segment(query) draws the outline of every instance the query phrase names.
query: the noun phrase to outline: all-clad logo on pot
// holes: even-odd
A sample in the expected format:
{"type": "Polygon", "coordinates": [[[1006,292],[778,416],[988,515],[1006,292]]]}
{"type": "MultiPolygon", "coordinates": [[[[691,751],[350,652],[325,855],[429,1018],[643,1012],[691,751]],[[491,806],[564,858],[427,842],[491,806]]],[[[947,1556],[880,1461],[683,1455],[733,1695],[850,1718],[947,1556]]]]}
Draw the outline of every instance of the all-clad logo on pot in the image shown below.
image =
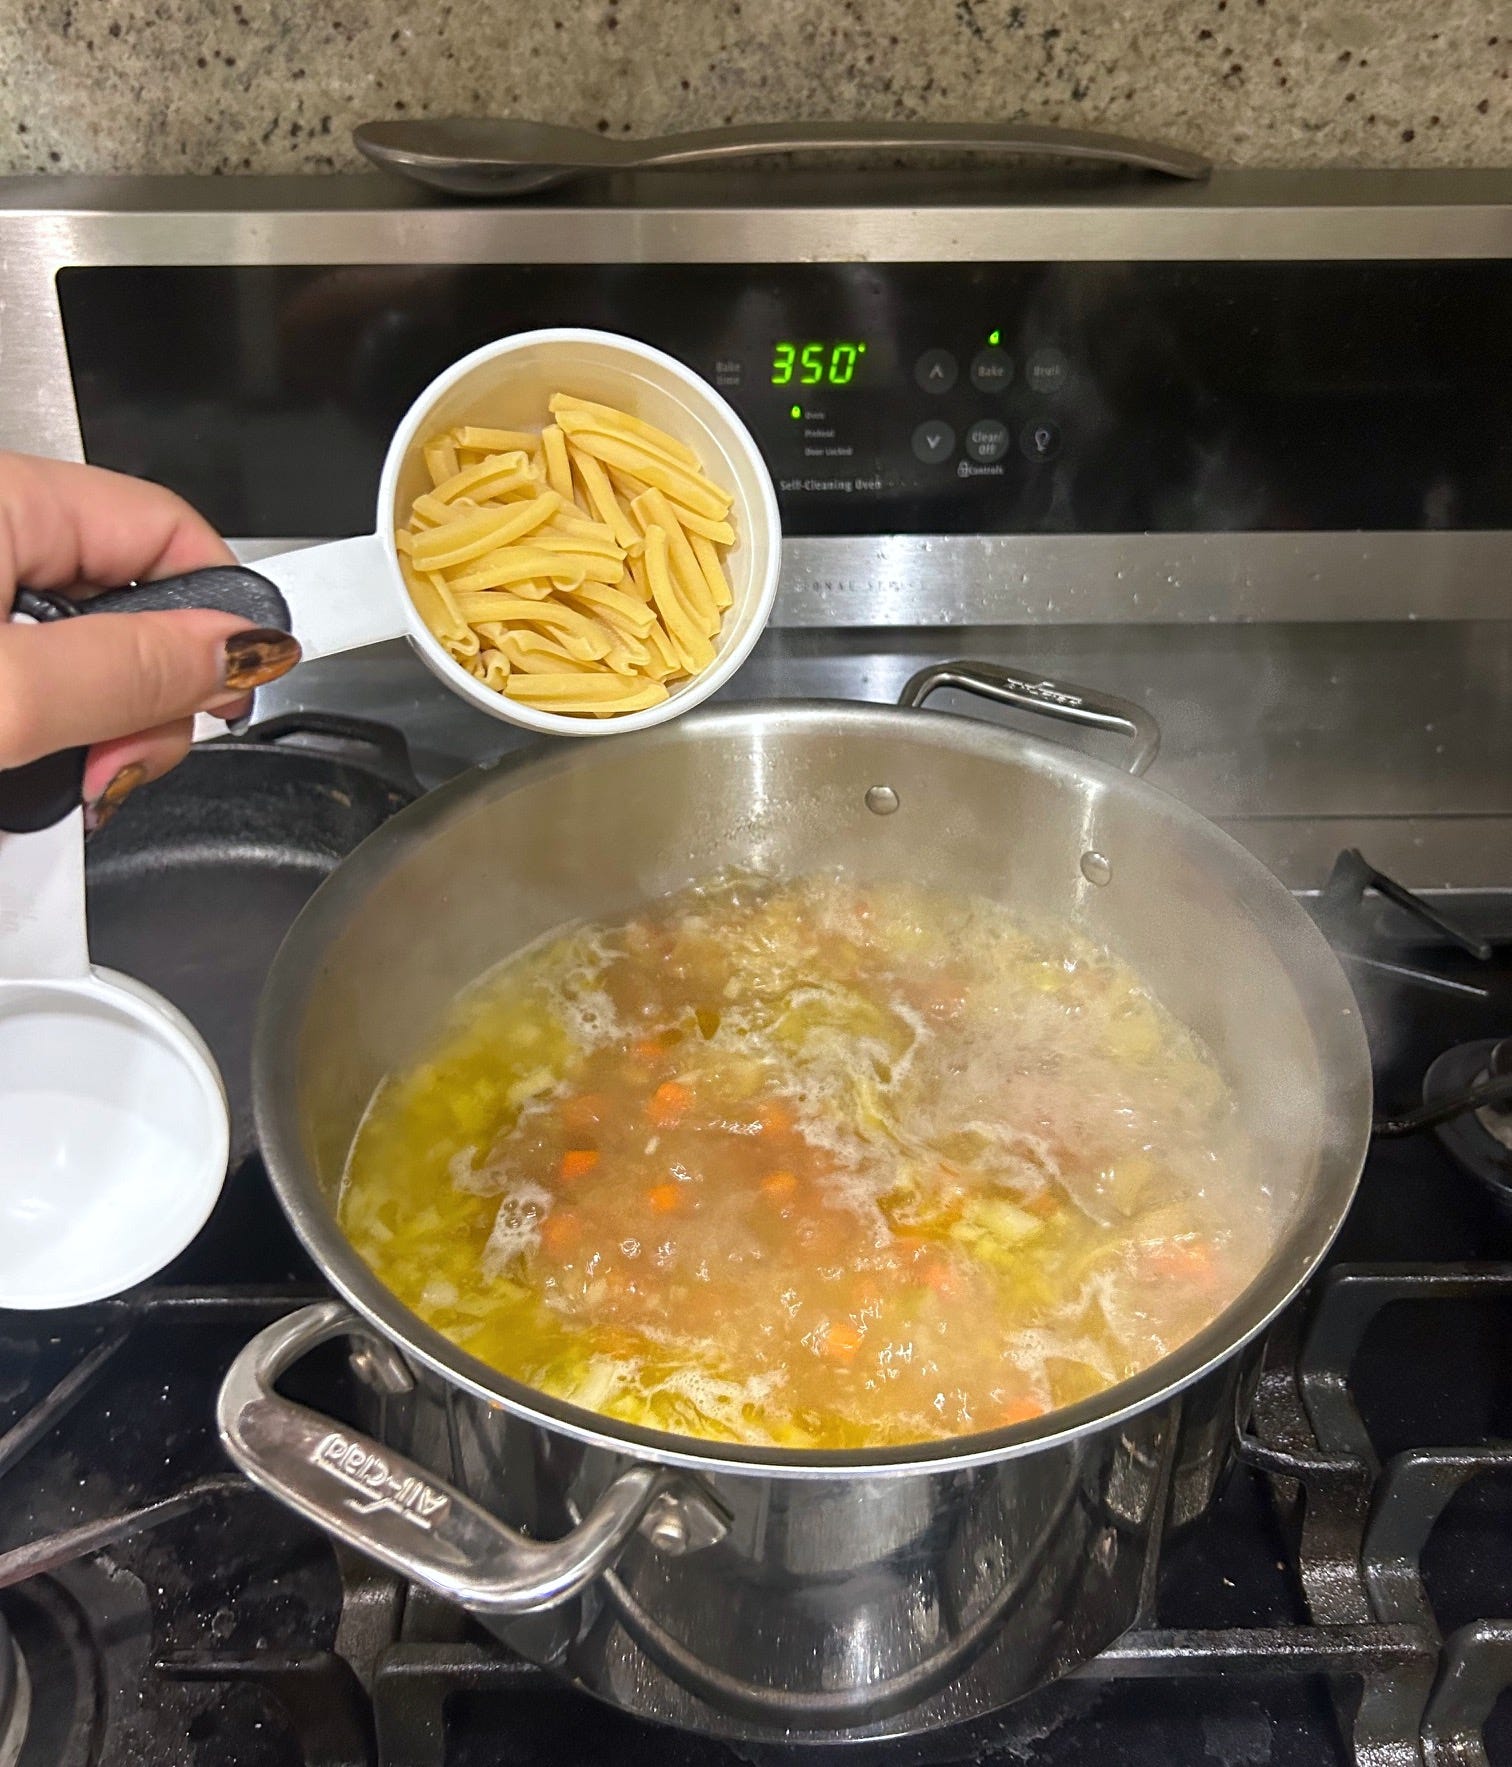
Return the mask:
{"type": "Polygon", "coordinates": [[[1075,708],[1085,704],[1081,697],[1066,692],[1050,681],[1035,683],[1011,677],[1004,677],[1004,685],[1044,701],[1075,708]]]}
{"type": "Polygon", "coordinates": [[[330,1432],[316,1446],[310,1456],[311,1463],[358,1493],[347,1505],[357,1514],[366,1515],[385,1509],[427,1532],[443,1518],[451,1500],[414,1475],[396,1476],[378,1453],[338,1432],[330,1432]]]}

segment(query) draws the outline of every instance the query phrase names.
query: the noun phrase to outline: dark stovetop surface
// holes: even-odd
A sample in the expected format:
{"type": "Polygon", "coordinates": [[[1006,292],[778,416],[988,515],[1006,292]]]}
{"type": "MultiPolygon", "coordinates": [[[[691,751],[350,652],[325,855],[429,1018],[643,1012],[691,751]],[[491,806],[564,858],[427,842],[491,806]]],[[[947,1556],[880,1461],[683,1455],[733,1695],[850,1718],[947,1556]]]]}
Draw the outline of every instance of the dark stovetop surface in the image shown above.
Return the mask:
{"type": "MultiPolygon", "coordinates": [[[[0,1606],[28,1668],[31,1715],[24,1742],[7,1744],[0,1671],[0,1767],[287,1767],[598,1764],[710,1767],[787,1755],[708,1742],[631,1721],[508,1656],[458,1614],[332,1548],[326,1538],[232,1476],[213,1435],[214,1396],[225,1367],[255,1327],[323,1287],[283,1221],[255,1151],[234,1172],[206,1232],[153,1286],[111,1303],[54,1315],[0,1314],[0,1606]],[[160,1501],[169,1503],[157,1526],[4,1588],[13,1550],[160,1501]]],[[[1512,1440],[1512,1217],[1427,1134],[1376,1144],[1329,1273],[1273,1339],[1251,1448],[1210,1515],[1167,1546],[1155,1614],[1090,1670],[964,1733],[845,1755],[847,1760],[1085,1763],[1243,1763],[1250,1767],[1414,1759],[1446,1639],[1448,1668],[1425,1718],[1445,1760],[1512,1759],[1512,1629],[1512,1454],[1486,1445],[1512,1440]],[[1375,1502],[1426,1544],[1384,1582],[1376,1535],[1361,1549],[1384,1464],[1400,1455],[1391,1497],[1375,1502]],[[1478,1450],[1472,1471],[1443,1469],[1450,1447],[1478,1450]],[[1306,1473],[1305,1522],[1296,1505],[1296,1471],[1306,1473]]],[[[1395,943],[1388,956],[1438,983],[1352,965],[1377,1054],[1378,1106],[1393,1113],[1419,1104],[1427,1065],[1447,1047],[1512,1031],[1512,943],[1484,963],[1437,940],[1395,943]]],[[[344,1375],[336,1360],[307,1369],[327,1402],[344,1375]]]]}

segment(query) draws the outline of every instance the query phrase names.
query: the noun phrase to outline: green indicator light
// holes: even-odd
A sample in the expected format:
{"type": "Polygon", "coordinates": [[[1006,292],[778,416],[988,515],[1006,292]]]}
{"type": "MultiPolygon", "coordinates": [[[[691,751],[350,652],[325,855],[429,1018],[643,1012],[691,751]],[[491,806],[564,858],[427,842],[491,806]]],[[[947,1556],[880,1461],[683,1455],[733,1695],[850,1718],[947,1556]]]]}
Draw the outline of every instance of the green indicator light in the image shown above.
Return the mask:
{"type": "Polygon", "coordinates": [[[795,404],[790,409],[790,416],[795,420],[800,420],[803,414],[801,406],[795,404]]]}
{"type": "Polygon", "coordinates": [[[999,345],[1001,341],[1001,330],[995,329],[988,334],[988,345],[995,347],[999,345]]]}

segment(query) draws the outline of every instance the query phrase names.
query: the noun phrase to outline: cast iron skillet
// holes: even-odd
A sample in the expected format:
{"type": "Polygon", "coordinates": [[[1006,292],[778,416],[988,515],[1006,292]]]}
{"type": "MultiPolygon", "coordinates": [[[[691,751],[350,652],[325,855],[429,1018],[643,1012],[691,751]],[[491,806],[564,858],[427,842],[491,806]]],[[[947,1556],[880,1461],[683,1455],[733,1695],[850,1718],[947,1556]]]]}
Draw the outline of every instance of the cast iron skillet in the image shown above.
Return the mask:
{"type": "Polygon", "coordinates": [[[421,793],[402,736],[389,727],[343,716],[297,712],[269,720],[242,734],[198,745],[174,772],[136,794],[87,844],[87,903],[93,961],[139,978],[181,1008],[209,1044],[226,1083],[231,1117],[230,1171],[234,1174],[256,1149],[250,1102],[250,1038],[256,1000],[275,952],[306,899],[344,857],[393,813],[421,793]]]}

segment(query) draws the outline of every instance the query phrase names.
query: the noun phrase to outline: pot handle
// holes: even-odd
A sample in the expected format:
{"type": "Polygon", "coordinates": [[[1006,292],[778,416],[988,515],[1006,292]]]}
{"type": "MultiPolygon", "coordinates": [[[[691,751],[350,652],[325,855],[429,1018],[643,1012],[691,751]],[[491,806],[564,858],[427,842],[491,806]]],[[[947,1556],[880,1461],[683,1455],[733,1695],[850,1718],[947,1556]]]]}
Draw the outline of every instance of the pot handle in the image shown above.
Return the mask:
{"type": "Polygon", "coordinates": [[[1012,668],[994,663],[957,660],[928,666],[915,674],[901,691],[899,706],[916,709],[941,688],[952,688],[1081,726],[1126,734],[1134,746],[1124,765],[1135,776],[1142,775],[1156,758],[1161,740],[1159,727],[1152,714],[1129,700],[1061,681],[1034,679],[1012,668]]]}
{"type": "Polygon", "coordinates": [[[542,1611],[568,1600],[611,1566],[655,1502],[681,1481],[665,1469],[637,1464],[616,1477],[584,1519],[560,1540],[539,1543],[517,1532],[419,1466],[362,1434],[281,1397],[273,1389],[277,1378],[311,1349],[335,1337],[362,1338],[373,1369],[394,1392],[407,1389],[411,1379],[396,1351],[341,1301],[332,1299],[299,1310],[266,1327],[237,1355],[222,1384],[217,1411],[220,1436],[232,1460],[250,1479],[338,1539],[406,1577],[479,1614],[518,1615],[542,1611]]]}
{"type": "Polygon", "coordinates": [[[276,715],[229,736],[214,739],[219,746],[246,745],[261,747],[304,747],[307,751],[336,757],[375,774],[413,799],[423,794],[424,787],[417,776],[404,734],[395,726],[347,714],[302,710],[276,715]]]}

